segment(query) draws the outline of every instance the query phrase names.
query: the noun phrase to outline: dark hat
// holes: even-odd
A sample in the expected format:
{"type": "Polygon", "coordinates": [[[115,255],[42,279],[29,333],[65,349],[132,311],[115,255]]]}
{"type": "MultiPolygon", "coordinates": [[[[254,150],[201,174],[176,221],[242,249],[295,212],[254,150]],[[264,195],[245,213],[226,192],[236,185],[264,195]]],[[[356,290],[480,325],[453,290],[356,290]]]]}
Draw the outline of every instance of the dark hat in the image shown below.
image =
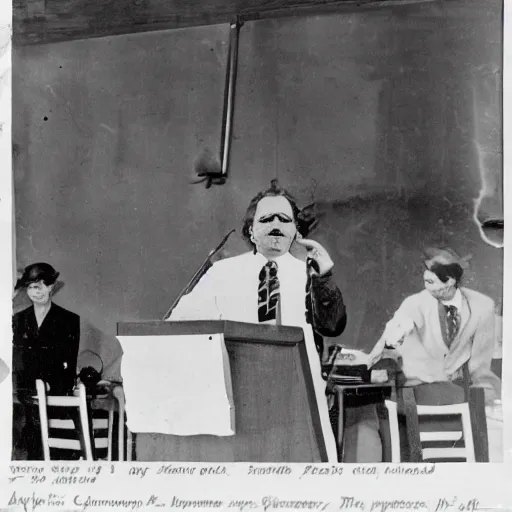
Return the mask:
{"type": "Polygon", "coordinates": [[[22,275],[18,280],[15,286],[15,289],[26,288],[29,284],[43,281],[47,286],[55,283],[60,274],[48,263],[41,262],[39,263],[35,263],[30,265],[25,268],[22,275]]]}
{"type": "Polygon", "coordinates": [[[424,250],[425,255],[427,259],[424,264],[429,268],[436,263],[442,265],[458,264],[461,268],[466,269],[469,265],[472,255],[467,255],[461,258],[452,248],[439,248],[429,247],[424,250]]]}

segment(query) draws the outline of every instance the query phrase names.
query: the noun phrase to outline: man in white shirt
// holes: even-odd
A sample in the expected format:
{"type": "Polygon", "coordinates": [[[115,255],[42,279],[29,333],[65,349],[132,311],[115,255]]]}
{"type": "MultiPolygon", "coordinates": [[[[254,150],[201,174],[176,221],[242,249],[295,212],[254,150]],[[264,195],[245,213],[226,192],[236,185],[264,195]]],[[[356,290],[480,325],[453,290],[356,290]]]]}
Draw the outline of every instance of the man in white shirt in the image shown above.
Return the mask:
{"type": "Polygon", "coordinates": [[[181,299],[168,320],[195,320],[218,319],[256,323],[269,323],[303,327],[305,335],[306,346],[312,374],[329,461],[337,462],[336,446],[329,419],[325,394],[325,384],[321,374],[322,336],[336,336],[342,333],[346,324],[346,312],[341,293],[332,277],[333,262],[328,253],[318,242],[302,238],[307,235],[305,227],[299,220],[299,210],[292,196],[273,181],[271,188],[257,195],[250,203],[244,219],[242,234],[252,247],[253,251],[216,262],[202,278],[193,290],[181,299]],[[289,251],[294,242],[306,248],[309,264],[291,255],[289,251]]]}

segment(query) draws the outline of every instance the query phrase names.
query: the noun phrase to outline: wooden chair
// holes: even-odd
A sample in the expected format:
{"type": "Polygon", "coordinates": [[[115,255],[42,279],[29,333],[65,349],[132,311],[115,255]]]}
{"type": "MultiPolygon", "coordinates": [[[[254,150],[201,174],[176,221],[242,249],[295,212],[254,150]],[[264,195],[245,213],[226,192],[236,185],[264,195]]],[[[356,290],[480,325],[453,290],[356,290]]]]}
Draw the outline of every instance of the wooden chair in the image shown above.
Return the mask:
{"type": "Polygon", "coordinates": [[[40,418],[44,460],[51,460],[50,455],[50,449],[55,448],[63,450],[81,451],[85,460],[94,460],[91,442],[91,438],[87,408],[86,390],[83,384],[78,384],[78,392],[77,396],[55,396],[47,395],[44,382],[41,380],[36,380],[36,386],[40,418]],[[78,412],[78,420],[79,426],[77,427],[72,419],[53,418],[49,417],[49,408],[53,408],[66,409],[71,411],[78,412]],[[72,431],[78,429],[79,439],[70,439],[63,435],[64,431],[72,431]],[[62,437],[53,434],[53,430],[60,430],[62,437]]]}
{"type": "Polygon", "coordinates": [[[469,462],[489,462],[489,455],[484,390],[477,387],[469,387],[469,396],[465,402],[451,405],[417,405],[412,388],[400,388],[399,414],[403,414],[405,418],[406,434],[404,439],[407,452],[407,462],[420,462],[432,460],[445,461],[463,460],[469,462]],[[451,430],[445,430],[438,432],[423,432],[421,426],[421,418],[427,416],[444,417],[458,420],[459,427],[451,430]]]}
{"type": "Polygon", "coordinates": [[[433,406],[421,405],[417,405],[417,413],[420,420],[420,431],[419,433],[422,452],[422,458],[424,462],[435,461],[442,461],[446,462],[453,461],[475,462],[475,452],[471,422],[469,404],[466,402],[458,404],[433,406]],[[421,417],[456,417],[460,418],[461,429],[457,430],[421,431],[421,417]],[[463,446],[459,445],[463,440],[463,446]]]}

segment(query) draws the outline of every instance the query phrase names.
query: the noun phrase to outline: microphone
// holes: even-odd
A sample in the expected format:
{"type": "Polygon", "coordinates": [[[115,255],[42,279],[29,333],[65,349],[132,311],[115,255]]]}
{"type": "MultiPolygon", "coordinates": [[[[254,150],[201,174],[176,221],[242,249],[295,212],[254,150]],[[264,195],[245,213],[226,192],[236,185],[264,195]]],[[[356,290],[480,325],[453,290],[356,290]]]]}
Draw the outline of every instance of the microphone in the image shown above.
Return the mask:
{"type": "Polygon", "coordinates": [[[235,232],[235,229],[232,229],[223,239],[218,246],[209,253],[209,257],[211,258],[217,253],[220,251],[227,241],[231,234],[235,232]]]}
{"type": "Polygon", "coordinates": [[[180,299],[185,295],[191,292],[205,273],[206,273],[213,264],[212,260],[215,255],[220,251],[227,241],[231,234],[235,232],[235,229],[232,229],[222,240],[218,246],[209,253],[206,259],[200,268],[195,273],[187,284],[182,290],[178,296],[164,316],[163,321],[167,320],[177,305],[180,299]]]}

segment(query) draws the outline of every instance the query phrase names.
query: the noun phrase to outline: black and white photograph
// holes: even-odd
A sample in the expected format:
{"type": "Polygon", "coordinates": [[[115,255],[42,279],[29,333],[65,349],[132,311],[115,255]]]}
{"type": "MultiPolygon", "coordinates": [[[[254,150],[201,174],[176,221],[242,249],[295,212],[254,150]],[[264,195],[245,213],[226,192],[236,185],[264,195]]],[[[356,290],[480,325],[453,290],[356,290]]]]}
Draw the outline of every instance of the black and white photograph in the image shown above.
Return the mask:
{"type": "Polygon", "coordinates": [[[503,372],[504,209],[503,76],[504,1],[500,0],[198,0],[14,0],[12,35],[12,268],[4,269],[12,284],[12,361],[0,359],[0,386],[12,385],[12,461],[66,461],[314,463],[504,463],[503,372]]]}

